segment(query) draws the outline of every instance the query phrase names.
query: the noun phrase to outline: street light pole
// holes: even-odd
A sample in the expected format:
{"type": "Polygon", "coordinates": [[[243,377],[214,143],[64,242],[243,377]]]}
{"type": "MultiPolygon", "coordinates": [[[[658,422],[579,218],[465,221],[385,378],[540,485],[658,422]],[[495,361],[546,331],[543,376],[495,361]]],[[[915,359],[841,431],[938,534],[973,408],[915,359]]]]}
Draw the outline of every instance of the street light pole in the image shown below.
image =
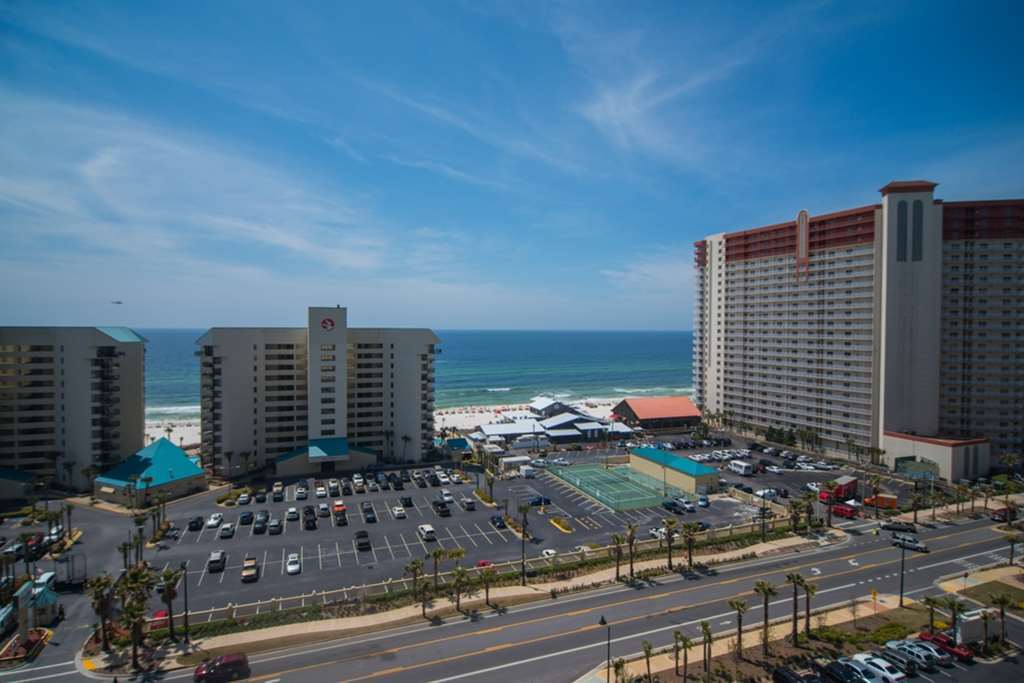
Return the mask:
{"type": "Polygon", "coordinates": [[[760,497],[762,498],[761,519],[761,541],[765,543],[766,537],[766,493],[762,491],[763,495],[760,497]]]}
{"type": "Polygon", "coordinates": [[[183,572],[183,583],[184,589],[183,593],[184,603],[184,639],[186,644],[190,643],[189,626],[188,590],[187,563],[182,562],[180,566],[183,572]]]}
{"type": "Polygon", "coordinates": [[[607,683],[610,683],[611,679],[611,653],[610,649],[611,639],[611,629],[610,625],[605,618],[603,614],[599,619],[599,624],[606,627],[607,631],[606,662],[606,679],[607,683]]]}
{"type": "Polygon", "coordinates": [[[901,541],[900,549],[901,547],[900,575],[899,598],[899,607],[904,607],[904,579],[905,557],[905,547],[901,541]]]}

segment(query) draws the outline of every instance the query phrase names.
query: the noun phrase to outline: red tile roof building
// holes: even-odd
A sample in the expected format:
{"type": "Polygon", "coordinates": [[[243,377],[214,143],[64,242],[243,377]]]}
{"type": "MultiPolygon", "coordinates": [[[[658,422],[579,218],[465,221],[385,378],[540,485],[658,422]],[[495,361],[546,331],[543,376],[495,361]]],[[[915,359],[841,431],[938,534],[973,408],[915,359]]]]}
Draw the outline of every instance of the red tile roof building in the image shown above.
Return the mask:
{"type": "Polygon", "coordinates": [[[614,407],[613,413],[618,419],[631,426],[646,429],[658,429],[691,428],[700,422],[701,412],[688,397],[675,396],[673,397],[660,397],[626,398],[614,407]]]}

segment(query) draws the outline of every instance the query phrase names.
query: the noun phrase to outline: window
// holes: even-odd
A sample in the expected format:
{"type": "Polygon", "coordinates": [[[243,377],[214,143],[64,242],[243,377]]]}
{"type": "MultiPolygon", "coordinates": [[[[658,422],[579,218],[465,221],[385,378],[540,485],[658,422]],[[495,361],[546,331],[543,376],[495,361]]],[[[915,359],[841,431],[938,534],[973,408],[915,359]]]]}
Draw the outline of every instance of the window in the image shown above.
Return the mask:
{"type": "Polygon", "coordinates": [[[899,201],[897,208],[897,262],[905,262],[907,254],[907,205],[906,201],[899,201]]]}
{"type": "Polygon", "coordinates": [[[921,200],[915,200],[913,203],[912,244],[912,261],[921,261],[923,252],[923,204],[921,200]]]}

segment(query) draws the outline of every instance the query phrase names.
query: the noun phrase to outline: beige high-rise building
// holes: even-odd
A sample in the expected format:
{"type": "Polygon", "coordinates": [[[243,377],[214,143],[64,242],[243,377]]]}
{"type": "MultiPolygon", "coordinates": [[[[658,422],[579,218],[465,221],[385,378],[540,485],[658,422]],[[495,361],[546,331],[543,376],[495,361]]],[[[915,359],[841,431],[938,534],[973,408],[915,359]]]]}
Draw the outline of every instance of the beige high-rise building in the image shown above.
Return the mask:
{"type": "Polygon", "coordinates": [[[832,454],[873,459],[893,467],[913,469],[912,462],[929,464],[945,479],[973,478],[988,473],[990,453],[1021,452],[1024,442],[1024,355],[1017,352],[1024,334],[1024,200],[947,202],[934,198],[935,182],[895,181],[881,189],[882,202],[813,217],[802,210],[793,221],[743,231],[713,235],[695,244],[696,288],[694,343],[695,399],[701,408],[750,433],[772,427],[804,435],[812,432],[832,454]]]}
{"type": "Polygon", "coordinates": [[[327,472],[360,469],[372,464],[419,462],[433,445],[434,357],[437,337],[428,329],[348,328],[346,308],[309,308],[307,328],[212,328],[198,340],[201,376],[202,455],[204,466],[231,477],[272,463],[278,472],[327,472]]]}
{"type": "Polygon", "coordinates": [[[27,473],[44,480],[79,489],[89,487],[88,467],[103,471],[144,447],[144,338],[125,327],[1,327],[0,332],[0,467],[27,473]]]}

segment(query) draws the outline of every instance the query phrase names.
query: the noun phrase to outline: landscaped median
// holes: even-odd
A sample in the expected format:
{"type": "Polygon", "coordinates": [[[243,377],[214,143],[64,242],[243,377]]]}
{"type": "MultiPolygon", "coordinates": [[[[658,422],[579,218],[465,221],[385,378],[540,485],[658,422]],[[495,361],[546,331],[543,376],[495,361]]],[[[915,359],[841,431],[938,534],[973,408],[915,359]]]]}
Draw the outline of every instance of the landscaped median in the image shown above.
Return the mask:
{"type": "MultiPolygon", "coordinates": [[[[181,656],[169,645],[165,629],[149,632],[147,644],[168,654],[160,668],[193,666],[204,658],[230,652],[257,652],[315,640],[327,640],[430,620],[462,615],[470,617],[482,610],[503,609],[519,603],[547,599],[629,579],[626,549],[616,562],[614,552],[609,556],[600,549],[589,555],[561,555],[546,565],[529,567],[530,585],[519,586],[520,576],[513,563],[504,566],[442,573],[436,581],[434,575],[419,568],[414,588],[408,582],[396,581],[388,592],[376,595],[365,594],[344,602],[328,600],[326,594],[309,594],[301,607],[277,610],[269,600],[258,613],[241,616],[232,607],[227,618],[206,622],[198,621],[199,615],[193,612],[191,635],[195,651],[181,656]]],[[[694,560],[705,566],[819,546],[819,541],[790,535],[763,543],[746,544],[743,537],[717,539],[718,550],[697,555],[694,560]]],[[[83,666],[98,670],[125,672],[123,650],[130,647],[130,639],[116,639],[114,656],[101,653],[95,634],[86,645],[83,666]]],[[[638,581],[668,573],[666,553],[652,550],[634,554],[633,573],[638,581]]],[[[685,553],[677,549],[675,566],[679,571],[686,566],[685,553]]],[[[179,636],[181,629],[181,615],[174,616],[179,636]]],[[[833,540],[845,539],[843,532],[833,532],[833,540]]]]}

